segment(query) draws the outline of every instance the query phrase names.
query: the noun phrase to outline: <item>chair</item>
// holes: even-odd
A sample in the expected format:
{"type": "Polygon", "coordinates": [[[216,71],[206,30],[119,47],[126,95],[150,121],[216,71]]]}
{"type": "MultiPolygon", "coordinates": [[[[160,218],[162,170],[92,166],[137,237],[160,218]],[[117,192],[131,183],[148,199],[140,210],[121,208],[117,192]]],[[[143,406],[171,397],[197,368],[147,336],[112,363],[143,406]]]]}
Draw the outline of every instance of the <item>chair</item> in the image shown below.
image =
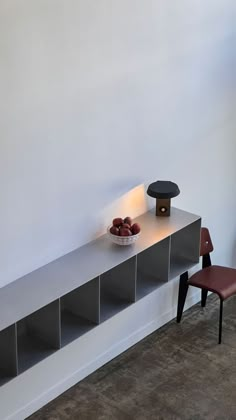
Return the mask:
{"type": "Polygon", "coordinates": [[[208,290],[219,295],[220,301],[219,328],[219,344],[221,343],[222,331],[223,301],[235,294],[236,294],[236,269],[215,265],[211,265],[211,259],[210,254],[213,250],[213,247],[210,235],[208,229],[204,227],[205,228],[201,228],[200,255],[202,258],[202,269],[201,269],[189,278],[187,271],[180,276],[177,315],[177,323],[181,321],[183,311],[188,289],[189,286],[193,286],[201,289],[201,306],[205,308],[208,290]]]}

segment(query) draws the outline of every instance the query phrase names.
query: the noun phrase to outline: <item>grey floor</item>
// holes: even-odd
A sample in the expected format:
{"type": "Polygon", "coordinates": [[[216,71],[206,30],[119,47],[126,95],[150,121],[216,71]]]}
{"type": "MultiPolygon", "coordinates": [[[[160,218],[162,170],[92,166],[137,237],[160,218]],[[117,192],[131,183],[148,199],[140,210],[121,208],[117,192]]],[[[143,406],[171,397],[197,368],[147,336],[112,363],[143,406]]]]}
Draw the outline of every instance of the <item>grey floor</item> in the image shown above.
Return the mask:
{"type": "Polygon", "coordinates": [[[208,300],[207,308],[202,309],[198,304],[186,312],[180,325],[172,321],[94,373],[33,415],[30,420],[152,420],[183,420],[187,419],[196,420],[204,419],[215,420],[236,420],[236,297],[232,298],[225,303],[223,333],[223,341],[221,345],[217,345],[218,331],[218,299],[212,295],[208,300]]]}

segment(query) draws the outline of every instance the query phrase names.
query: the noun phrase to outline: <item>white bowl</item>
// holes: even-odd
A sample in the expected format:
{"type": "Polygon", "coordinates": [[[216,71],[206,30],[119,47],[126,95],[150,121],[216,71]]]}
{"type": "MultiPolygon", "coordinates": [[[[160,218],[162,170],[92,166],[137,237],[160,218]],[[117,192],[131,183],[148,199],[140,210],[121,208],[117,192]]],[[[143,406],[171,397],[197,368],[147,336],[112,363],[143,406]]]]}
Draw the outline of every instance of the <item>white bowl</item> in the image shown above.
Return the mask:
{"type": "Polygon", "coordinates": [[[136,242],[136,241],[139,237],[141,233],[140,231],[138,234],[137,234],[130,236],[119,236],[115,235],[110,232],[110,231],[112,225],[107,228],[107,233],[109,237],[112,242],[119,245],[124,246],[130,245],[136,242]]]}

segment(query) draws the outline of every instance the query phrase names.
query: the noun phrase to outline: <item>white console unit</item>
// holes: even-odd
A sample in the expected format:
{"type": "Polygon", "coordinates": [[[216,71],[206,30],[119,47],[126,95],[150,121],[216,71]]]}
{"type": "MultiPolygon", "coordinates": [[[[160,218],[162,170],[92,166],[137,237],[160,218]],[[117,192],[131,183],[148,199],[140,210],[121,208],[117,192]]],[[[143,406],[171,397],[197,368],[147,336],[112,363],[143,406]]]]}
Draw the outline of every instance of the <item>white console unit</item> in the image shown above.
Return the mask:
{"type": "Polygon", "coordinates": [[[171,217],[156,217],[154,209],[136,218],[142,229],[140,238],[134,245],[123,247],[111,243],[107,234],[0,289],[0,419],[23,419],[90,373],[141,339],[159,326],[157,306],[158,302],[158,294],[169,292],[163,288],[170,281],[199,262],[199,249],[201,221],[200,217],[172,207],[171,217]]]}

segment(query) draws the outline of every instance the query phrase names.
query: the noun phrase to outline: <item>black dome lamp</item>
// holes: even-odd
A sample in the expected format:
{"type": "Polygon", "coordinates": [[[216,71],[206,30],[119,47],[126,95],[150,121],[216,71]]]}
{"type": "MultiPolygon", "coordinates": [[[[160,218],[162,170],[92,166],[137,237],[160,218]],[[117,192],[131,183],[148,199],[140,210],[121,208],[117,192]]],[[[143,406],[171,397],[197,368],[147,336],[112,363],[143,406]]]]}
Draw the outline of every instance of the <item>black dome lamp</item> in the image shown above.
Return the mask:
{"type": "Polygon", "coordinates": [[[150,184],[147,190],[147,194],[152,197],[156,198],[156,216],[160,216],[165,217],[170,216],[171,200],[171,198],[178,196],[180,193],[180,191],[177,184],[174,183],[169,181],[157,181],[151,184],[150,184]]]}

